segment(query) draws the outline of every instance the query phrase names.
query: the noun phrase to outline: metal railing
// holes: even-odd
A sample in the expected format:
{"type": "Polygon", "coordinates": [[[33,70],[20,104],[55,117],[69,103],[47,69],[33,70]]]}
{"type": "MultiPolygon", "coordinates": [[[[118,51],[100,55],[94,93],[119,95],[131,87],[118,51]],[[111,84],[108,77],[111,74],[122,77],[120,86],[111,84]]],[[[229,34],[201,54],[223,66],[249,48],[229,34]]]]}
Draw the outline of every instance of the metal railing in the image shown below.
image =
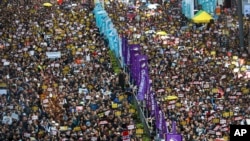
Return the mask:
{"type": "MultiPolygon", "coordinates": [[[[150,128],[147,118],[149,117],[145,117],[148,115],[148,109],[146,109],[145,102],[141,101],[138,101],[137,96],[136,98],[137,92],[137,90],[135,90],[132,95],[132,101],[135,107],[137,112],[138,112],[138,115],[142,124],[146,135],[150,137],[151,137],[152,132],[151,127],[150,128]]],[[[129,69],[126,65],[124,69],[124,70],[127,75],[129,79],[129,84],[132,85],[134,84],[133,80],[130,75],[129,69]]]]}
{"type": "Polygon", "coordinates": [[[142,102],[139,102],[136,97],[136,95],[137,94],[133,93],[133,97],[132,101],[133,99],[133,104],[134,104],[138,113],[139,117],[144,129],[146,136],[147,134],[150,138],[151,134],[151,130],[150,128],[147,120],[144,113],[145,111],[144,109],[143,111],[143,106],[142,102]]]}

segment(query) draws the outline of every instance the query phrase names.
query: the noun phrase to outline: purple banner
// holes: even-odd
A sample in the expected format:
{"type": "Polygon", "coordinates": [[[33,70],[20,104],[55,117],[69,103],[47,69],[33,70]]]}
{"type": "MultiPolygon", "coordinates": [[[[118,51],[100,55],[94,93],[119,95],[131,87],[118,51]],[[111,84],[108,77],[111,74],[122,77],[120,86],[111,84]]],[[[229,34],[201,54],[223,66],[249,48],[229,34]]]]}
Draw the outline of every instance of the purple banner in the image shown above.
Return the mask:
{"type": "Polygon", "coordinates": [[[128,58],[128,54],[129,50],[128,41],[126,37],[123,37],[122,40],[122,49],[124,60],[125,65],[129,64],[128,63],[128,59],[126,58],[128,58]]]}
{"type": "Polygon", "coordinates": [[[133,69],[134,73],[134,79],[136,83],[137,86],[141,85],[140,84],[140,80],[141,70],[144,69],[146,70],[146,74],[148,77],[148,72],[147,68],[148,68],[147,64],[148,66],[147,61],[147,56],[145,55],[139,55],[137,56],[136,56],[133,62],[133,66],[132,67],[134,70],[133,69]]]}
{"type": "Polygon", "coordinates": [[[168,134],[165,134],[165,140],[168,141],[182,141],[182,136],[179,134],[177,134],[176,129],[176,121],[172,121],[172,133],[165,132],[168,134]]]}
{"type": "Polygon", "coordinates": [[[165,141],[182,141],[182,136],[179,134],[165,134],[165,141]]]}
{"type": "Polygon", "coordinates": [[[137,96],[138,100],[142,101],[143,99],[144,101],[146,90],[147,92],[147,86],[146,88],[147,84],[148,79],[149,80],[145,70],[143,69],[142,68],[141,73],[140,83],[137,96]]]}
{"type": "MultiPolygon", "coordinates": [[[[137,82],[138,82],[140,78],[137,78],[136,76],[139,72],[140,74],[141,69],[140,71],[140,67],[137,66],[138,62],[137,64],[138,60],[137,59],[140,55],[138,51],[133,51],[130,53],[134,54],[130,57],[134,60],[132,62],[131,60],[130,69],[132,73],[132,77],[136,83],[137,82]]],[[[137,86],[139,86],[138,84],[137,86]]]]}
{"type": "Polygon", "coordinates": [[[135,73],[134,72],[134,77],[135,83],[138,87],[140,85],[139,81],[140,83],[140,79],[139,75],[141,72],[141,68],[139,64],[141,63],[139,61],[142,55],[139,55],[135,57],[134,61],[133,65],[134,64],[133,68],[135,73]]]}
{"type": "Polygon", "coordinates": [[[155,107],[155,111],[154,115],[156,124],[156,128],[158,128],[159,130],[160,122],[159,118],[160,120],[159,116],[159,112],[160,110],[156,100],[155,99],[156,104],[155,107]]]}
{"type": "Polygon", "coordinates": [[[140,45],[130,45],[129,51],[130,49],[129,53],[130,51],[129,55],[130,54],[129,58],[130,72],[133,79],[135,80],[135,76],[134,78],[135,73],[137,73],[135,69],[136,61],[135,60],[137,55],[139,55],[140,51],[140,45]]]}
{"type": "Polygon", "coordinates": [[[161,130],[160,135],[163,139],[164,137],[165,132],[166,133],[170,133],[168,132],[168,128],[166,124],[165,115],[163,115],[162,118],[163,125],[162,126],[162,132],[161,130]]]}
{"type": "Polygon", "coordinates": [[[150,107],[151,112],[150,110],[151,113],[151,116],[154,116],[156,112],[156,104],[157,104],[154,97],[154,92],[150,91],[152,92],[150,92],[148,98],[149,96],[148,104],[149,104],[148,108],[150,105],[151,109],[150,107]]]}
{"type": "MultiPolygon", "coordinates": [[[[142,54],[140,58],[139,59],[138,67],[139,65],[140,69],[144,69],[146,72],[147,76],[149,76],[148,67],[148,63],[147,56],[143,55],[142,54]]],[[[137,73],[137,76],[135,77],[140,78],[141,73],[137,73]]],[[[139,85],[140,81],[140,79],[138,83],[139,85]]],[[[149,84],[149,79],[148,82],[149,84]]]]}
{"type": "Polygon", "coordinates": [[[129,65],[132,63],[134,58],[133,57],[135,56],[133,56],[136,52],[140,52],[140,45],[136,44],[131,44],[133,45],[129,45],[129,47],[128,54],[129,52],[127,59],[128,62],[126,63],[129,65]]]}
{"type": "Polygon", "coordinates": [[[172,132],[173,134],[177,134],[176,129],[176,121],[173,121],[172,124],[172,132]]]}

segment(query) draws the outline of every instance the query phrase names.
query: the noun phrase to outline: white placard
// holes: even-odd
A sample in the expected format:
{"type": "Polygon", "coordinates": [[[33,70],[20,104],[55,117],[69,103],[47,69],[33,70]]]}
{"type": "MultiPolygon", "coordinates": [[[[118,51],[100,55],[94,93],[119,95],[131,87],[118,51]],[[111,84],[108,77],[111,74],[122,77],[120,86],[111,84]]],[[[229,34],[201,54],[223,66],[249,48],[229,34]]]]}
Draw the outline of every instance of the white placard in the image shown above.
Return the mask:
{"type": "Polygon", "coordinates": [[[7,116],[4,116],[2,120],[2,123],[5,124],[11,125],[12,123],[12,118],[7,116]]]}
{"type": "Polygon", "coordinates": [[[48,88],[47,91],[51,92],[53,89],[52,88],[48,88]]]}
{"type": "Polygon", "coordinates": [[[29,133],[24,133],[24,137],[30,137],[32,135],[29,133]]]}
{"type": "Polygon", "coordinates": [[[84,90],[83,88],[79,88],[78,91],[79,94],[81,94],[85,91],[84,90]]]}
{"type": "Polygon", "coordinates": [[[8,66],[10,63],[11,62],[7,62],[7,61],[3,63],[4,66],[8,66]]]}
{"type": "Polygon", "coordinates": [[[57,63],[56,65],[55,63],[55,67],[59,67],[61,65],[57,63]]]}
{"type": "Polygon", "coordinates": [[[29,50],[29,55],[32,56],[33,56],[35,52],[33,51],[35,50],[31,50],[30,52],[29,50]]]}
{"type": "Polygon", "coordinates": [[[57,52],[46,52],[46,56],[51,59],[60,58],[61,58],[61,52],[59,51],[57,52]]]}
{"type": "Polygon", "coordinates": [[[83,106],[76,106],[76,111],[80,112],[83,111],[83,106]]]}
{"type": "Polygon", "coordinates": [[[12,119],[19,120],[19,118],[18,114],[14,113],[12,113],[11,116],[12,119]]]}
{"type": "MultiPolygon", "coordinates": [[[[250,14],[250,5],[244,5],[244,15],[250,14]]],[[[250,4],[250,0],[248,0],[249,2],[250,4]]]]}
{"type": "Polygon", "coordinates": [[[49,102],[48,99],[44,99],[43,102],[45,104],[49,102]]]}
{"type": "Polygon", "coordinates": [[[136,129],[135,128],[135,126],[133,125],[129,125],[127,126],[128,130],[136,129]]]}
{"type": "Polygon", "coordinates": [[[86,99],[91,99],[91,96],[86,96],[86,99]]]}
{"type": "Polygon", "coordinates": [[[34,115],[33,117],[32,115],[32,120],[38,120],[38,116],[34,115]]]}
{"type": "Polygon", "coordinates": [[[247,126],[248,125],[250,125],[250,119],[246,119],[247,126]]]}
{"type": "Polygon", "coordinates": [[[4,95],[7,94],[7,89],[0,89],[0,95],[4,95]]]}
{"type": "Polygon", "coordinates": [[[10,109],[13,109],[14,108],[13,105],[9,105],[11,106],[7,106],[9,110],[10,109]]]}

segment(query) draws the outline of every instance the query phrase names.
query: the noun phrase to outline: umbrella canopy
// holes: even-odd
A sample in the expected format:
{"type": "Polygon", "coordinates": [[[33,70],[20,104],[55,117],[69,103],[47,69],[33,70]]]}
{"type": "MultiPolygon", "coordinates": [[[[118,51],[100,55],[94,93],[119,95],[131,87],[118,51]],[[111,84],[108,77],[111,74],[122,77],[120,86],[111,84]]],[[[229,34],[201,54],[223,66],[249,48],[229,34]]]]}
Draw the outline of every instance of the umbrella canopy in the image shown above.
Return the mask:
{"type": "Polygon", "coordinates": [[[171,96],[166,96],[164,99],[164,100],[169,101],[173,100],[177,100],[179,98],[177,96],[173,96],[169,95],[171,96]]]}
{"type": "Polygon", "coordinates": [[[209,14],[206,12],[202,10],[201,10],[196,14],[195,15],[192,19],[194,23],[209,23],[211,19],[212,21],[213,17],[209,14]]]}
{"type": "Polygon", "coordinates": [[[160,4],[149,4],[148,3],[147,8],[152,9],[157,9],[159,5],[160,4]]]}
{"type": "Polygon", "coordinates": [[[52,5],[53,4],[46,2],[48,3],[43,3],[43,6],[47,7],[51,7],[52,5]]]}
{"type": "Polygon", "coordinates": [[[168,34],[164,31],[160,31],[155,34],[157,35],[166,36],[168,34]]]}

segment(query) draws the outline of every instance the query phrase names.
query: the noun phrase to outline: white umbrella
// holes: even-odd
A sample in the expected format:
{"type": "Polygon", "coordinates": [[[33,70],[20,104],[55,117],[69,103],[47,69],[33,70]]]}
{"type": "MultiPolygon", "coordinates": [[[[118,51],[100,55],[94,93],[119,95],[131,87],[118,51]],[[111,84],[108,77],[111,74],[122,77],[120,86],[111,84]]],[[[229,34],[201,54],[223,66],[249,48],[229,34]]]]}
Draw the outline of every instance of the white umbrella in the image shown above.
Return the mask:
{"type": "Polygon", "coordinates": [[[158,4],[149,4],[146,6],[150,9],[158,9],[156,8],[160,5],[158,4]]]}

